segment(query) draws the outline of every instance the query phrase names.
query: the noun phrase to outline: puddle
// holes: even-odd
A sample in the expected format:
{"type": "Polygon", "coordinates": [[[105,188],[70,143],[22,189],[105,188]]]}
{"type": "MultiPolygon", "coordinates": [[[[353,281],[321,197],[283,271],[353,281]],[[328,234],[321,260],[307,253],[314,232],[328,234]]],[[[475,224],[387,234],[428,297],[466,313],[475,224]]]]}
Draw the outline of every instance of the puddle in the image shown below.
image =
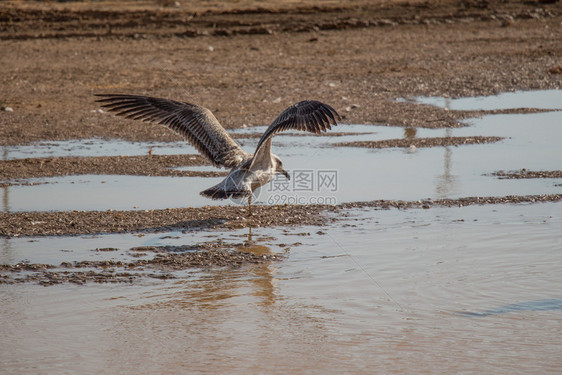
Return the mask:
{"type": "Polygon", "coordinates": [[[4,188],[4,198],[3,203],[5,211],[93,210],[102,210],[113,209],[117,210],[150,209],[157,209],[161,208],[201,206],[212,204],[221,206],[231,201],[212,201],[201,196],[199,192],[223,179],[209,177],[197,178],[123,176],[81,175],[49,178],[31,179],[26,181],[33,183],[38,183],[42,185],[20,186],[15,186],[4,188]]]}
{"type": "Polygon", "coordinates": [[[432,105],[453,110],[495,110],[525,108],[548,109],[561,109],[562,97],[562,90],[545,90],[541,91],[520,91],[500,94],[496,96],[486,96],[462,98],[420,97],[414,98],[414,101],[423,104],[432,105]]]}
{"type": "MultiPolygon", "coordinates": [[[[30,158],[63,157],[86,157],[109,156],[124,156],[147,155],[151,149],[153,155],[198,154],[197,150],[187,142],[131,142],[120,140],[109,140],[93,138],[91,139],[80,139],[64,141],[43,141],[21,146],[0,146],[2,153],[1,160],[8,160],[30,158]]],[[[254,142],[249,142],[255,147],[259,138],[245,138],[245,136],[251,137],[256,134],[261,134],[267,129],[266,125],[261,127],[241,128],[228,130],[229,134],[237,135],[236,141],[242,144],[246,144],[248,139],[254,139],[254,142]]],[[[345,133],[355,133],[358,135],[345,136],[338,139],[358,139],[357,137],[368,135],[369,131],[362,125],[345,125],[345,133]]],[[[276,136],[276,138],[302,138],[302,134],[296,133],[284,133],[276,136]]],[[[334,133],[341,130],[337,127],[333,127],[334,133]]],[[[400,137],[400,130],[395,133],[396,137],[400,137]]],[[[247,152],[253,152],[250,147],[247,152]]]]}
{"type": "MultiPolygon", "coordinates": [[[[329,147],[330,142],[389,139],[403,136],[404,129],[379,126],[360,126],[374,131],[372,135],[345,136],[332,139],[325,137],[276,137],[274,148],[291,174],[291,182],[280,176],[260,190],[257,198],[263,204],[320,203],[329,204],[382,199],[405,200],[452,198],[467,196],[494,196],[561,193],[562,179],[538,179],[512,180],[498,179],[488,175],[499,170],[561,170],[560,133],[559,125],[562,121],[562,111],[535,114],[495,115],[472,120],[470,127],[450,129],[416,129],[416,137],[483,135],[507,137],[503,141],[491,144],[426,148],[416,150],[341,148],[329,147]]],[[[34,210],[68,210],[147,209],[229,204],[237,202],[214,201],[200,197],[199,192],[219,182],[222,178],[197,177],[84,176],[31,179],[27,182],[40,184],[33,186],[13,186],[4,188],[3,209],[11,211],[34,210]],[[65,199],[57,199],[63,191],[65,199]]],[[[212,166],[189,167],[190,170],[212,171],[212,166]]],[[[252,149],[258,139],[249,139],[245,149],[252,149]]]]}
{"type": "Polygon", "coordinates": [[[152,154],[175,154],[198,153],[190,144],[183,142],[130,142],[118,140],[107,140],[106,139],[84,139],[64,141],[56,141],[38,142],[24,146],[2,146],[3,155],[1,159],[6,160],[29,158],[62,157],[85,157],[108,156],[122,156],[147,155],[152,148],[152,154]]]}
{"type": "MultiPolygon", "coordinates": [[[[346,221],[327,227],[253,229],[257,252],[279,251],[283,244],[297,243],[282,262],[188,273],[182,279],[162,280],[149,279],[133,284],[75,286],[71,284],[43,287],[29,284],[3,285],[0,295],[0,318],[6,322],[0,329],[4,341],[11,343],[0,350],[0,362],[5,373],[95,372],[103,362],[104,371],[123,374],[208,371],[236,373],[280,371],[286,373],[302,371],[371,373],[374,367],[381,373],[416,373],[421,368],[446,373],[474,372],[507,374],[556,373],[559,368],[561,310],[559,310],[562,254],[562,202],[527,205],[476,206],[425,210],[350,210],[346,221]]],[[[130,247],[154,245],[188,245],[204,241],[244,242],[248,230],[228,232],[173,232],[137,236],[128,234],[56,238],[3,238],[0,249],[2,264],[21,261],[53,263],[85,259],[124,259],[130,247]],[[95,252],[93,248],[116,247],[119,251],[95,252]]]]}
{"type": "MultiPolygon", "coordinates": [[[[293,372],[346,373],[418,373],[421,369],[431,373],[481,373],[518,374],[559,372],[562,273],[562,202],[551,203],[398,210],[355,209],[343,212],[344,220],[325,227],[253,228],[254,244],[244,249],[257,256],[285,253],[283,261],[234,267],[174,271],[175,279],[140,278],[133,283],[40,286],[32,283],[0,285],[0,313],[2,342],[9,343],[0,349],[0,366],[5,374],[62,373],[98,373],[103,363],[103,371],[118,374],[208,372],[248,373],[293,372]]],[[[260,200],[289,193],[310,201],[311,197],[336,197],[337,202],[383,199],[416,199],[470,196],[561,193],[560,179],[502,180],[486,175],[497,170],[560,170],[560,112],[533,114],[497,115],[471,120],[470,127],[438,130],[341,125],[337,130],[372,133],[332,137],[275,137],[275,151],[294,175],[286,193],[283,179],[261,189],[260,200]],[[330,143],[407,137],[468,136],[475,135],[507,137],[500,143],[410,150],[394,149],[374,150],[330,147],[330,143]],[[319,186],[320,172],[338,172],[324,175],[324,185],[319,186]]],[[[48,183],[35,186],[12,186],[2,189],[3,210],[140,209],[193,206],[221,203],[201,198],[198,193],[221,178],[191,178],[87,175],[33,180],[48,183]]],[[[190,246],[219,241],[235,246],[247,240],[248,229],[224,232],[209,230],[66,237],[0,238],[0,264],[14,265],[21,262],[59,265],[63,262],[100,261],[126,262],[155,256],[129,250],[136,247],[190,246]]],[[[183,143],[161,147],[164,152],[190,152],[183,143]]],[[[41,153],[14,149],[3,152],[6,159],[20,152],[27,158],[41,153]]],[[[135,151],[145,155],[149,144],[135,144],[135,151]]],[[[245,138],[245,148],[250,151],[258,139],[245,138]]],[[[52,147],[53,155],[76,152],[52,147]]],[[[111,153],[111,143],[100,154],[111,153]]]]}
{"type": "MultiPolygon", "coordinates": [[[[4,239],[0,248],[2,252],[0,256],[0,263],[14,265],[20,262],[57,265],[63,262],[71,262],[99,260],[130,261],[139,257],[131,257],[130,249],[152,247],[176,247],[184,245],[194,245],[210,241],[237,244],[247,241],[248,237],[248,229],[222,233],[217,231],[178,231],[140,234],[116,234],[88,235],[76,237],[53,236],[49,237],[25,237],[4,239]]],[[[276,242],[266,241],[262,243],[280,250],[281,246],[274,246],[276,242]]],[[[262,241],[259,233],[253,236],[253,240],[262,241]]],[[[273,236],[270,240],[276,240],[273,236]]]]}
{"type": "MultiPolygon", "coordinates": [[[[562,178],[513,180],[499,179],[490,175],[498,170],[560,170],[562,157],[560,150],[562,111],[540,113],[492,115],[470,120],[470,126],[451,129],[410,129],[371,125],[341,125],[333,130],[352,134],[332,137],[296,136],[291,134],[274,138],[274,152],[282,158],[286,169],[292,174],[291,182],[281,175],[259,190],[256,204],[331,204],[382,199],[389,200],[411,200],[487,196],[554,194],[562,192],[562,178]],[[498,136],[506,138],[498,143],[411,149],[368,149],[331,147],[334,143],[402,138],[443,137],[460,137],[465,136],[498,136]]],[[[200,197],[199,192],[219,182],[222,178],[195,177],[84,176],[32,179],[33,186],[11,186],[3,188],[3,211],[41,210],[71,210],[148,209],[230,204],[239,204],[235,201],[214,201],[200,197]]],[[[451,103],[458,101],[473,101],[470,108],[474,109],[483,102],[500,109],[513,102],[515,106],[553,107],[562,108],[561,89],[542,92],[511,93],[489,98],[453,99],[451,103]]],[[[59,156],[67,152],[102,152],[145,153],[156,144],[148,143],[105,142],[83,141],[92,145],[66,146],[57,151],[56,143],[49,143],[47,148],[59,156]]],[[[158,144],[158,153],[196,152],[185,143],[158,144]]],[[[250,151],[256,146],[259,138],[241,138],[242,147],[250,151]]],[[[265,131],[265,127],[233,130],[234,134],[242,135],[265,131]]],[[[214,171],[213,166],[189,167],[193,171],[214,171]]],[[[6,157],[32,151],[4,150],[6,157]]],[[[36,155],[44,155],[39,146],[36,155]]]]}

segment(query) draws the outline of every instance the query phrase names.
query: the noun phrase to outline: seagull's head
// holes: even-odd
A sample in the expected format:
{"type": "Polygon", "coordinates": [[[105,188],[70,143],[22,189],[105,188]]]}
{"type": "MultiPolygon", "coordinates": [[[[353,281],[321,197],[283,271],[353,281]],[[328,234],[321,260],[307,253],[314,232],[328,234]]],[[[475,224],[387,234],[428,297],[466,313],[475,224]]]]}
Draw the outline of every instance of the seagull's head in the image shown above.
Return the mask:
{"type": "Polygon", "coordinates": [[[277,155],[272,155],[274,164],[275,172],[279,173],[283,175],[289,180],[290,180],[290,176],[288,172],[284,169],[283,164],[279,157],[275,156],[277,155]]]}

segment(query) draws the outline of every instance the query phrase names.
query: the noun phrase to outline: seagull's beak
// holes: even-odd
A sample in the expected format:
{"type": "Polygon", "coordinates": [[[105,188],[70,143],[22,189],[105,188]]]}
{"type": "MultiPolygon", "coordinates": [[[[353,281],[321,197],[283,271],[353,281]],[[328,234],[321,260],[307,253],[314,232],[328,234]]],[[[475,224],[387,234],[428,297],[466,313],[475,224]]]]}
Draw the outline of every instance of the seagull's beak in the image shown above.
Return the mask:
{"type": "Polygon", "coordinates": [[[286,170],[282,169],[281,171],[278,171],[282,174],[289,180],[290,180],[290,175],[286,170]]]}

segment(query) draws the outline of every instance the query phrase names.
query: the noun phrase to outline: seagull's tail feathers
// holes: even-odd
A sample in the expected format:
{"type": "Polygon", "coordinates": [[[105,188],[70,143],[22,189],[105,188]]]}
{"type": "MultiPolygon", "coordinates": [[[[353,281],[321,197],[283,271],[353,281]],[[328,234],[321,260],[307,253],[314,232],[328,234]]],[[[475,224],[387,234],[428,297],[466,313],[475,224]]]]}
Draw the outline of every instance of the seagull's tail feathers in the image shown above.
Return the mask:
{"type": "Polygon", "coordinates": [[[216,200],[223,199],[227,199],[228,197],[225,191],[220,185],[216,185],[216,186],[211,187],[199,193],[203,196],[216,200]]]}
{"type": "Polygon", "coordinates": [[[215,200],[233,198],[246,198],[251,196],[251,192],[243,190],[232,190],[228,191],[224,189],[224,187],[219,184],[205,190],[200,193],[201,195],[215,200]]]}

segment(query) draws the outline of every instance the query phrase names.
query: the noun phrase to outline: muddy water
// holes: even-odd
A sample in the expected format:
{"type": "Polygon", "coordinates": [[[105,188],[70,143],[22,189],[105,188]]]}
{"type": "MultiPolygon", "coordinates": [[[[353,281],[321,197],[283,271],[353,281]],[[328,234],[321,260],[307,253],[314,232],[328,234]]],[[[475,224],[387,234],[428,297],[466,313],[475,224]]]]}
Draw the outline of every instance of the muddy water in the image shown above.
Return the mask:
{"type": "MultiPolygon", "coordinates": [[[[284,260],[267,264],[208,269],[191,269],[172,272],[177,278],[162,280],[143,276],[132,283],[41,286],[29,283],[0,286],[0,374],[74,373],[168,374],[187,373],[434,373],[560,374],[562,343],[562,202],[522,205],[498,205],[402,210],[355,209],[343,213],[343,219],[327,227],[253,228],[253,245],[239,248],[259,254],[284,254],[284,260]]],[[[472,120],[469,127],[445,130],[403,129],[372,126],[347,126],[354,134],[341,137],[276,137],[276,150],[288,168],[337,169],[337,190],[313,192],[309,195],[336,196],[338,202],[378,199],[421,199],[432,197],[482,196],[560,192],[560,179],[501,180],[489,175],[494,171],[526,168],[530,170],[560,170],[560,112],[534,114],[496,115],[472,120]],[[333,148],[330,143],[408,137],[487,135],[506,137],[501,143],[411,150],[377,150],[333,148]]],[[[4,188],[3,210],[158,208],[206,204],[195,200],[199,190],[214,183],[212,178],[173,178],[124,176],[82,176],[42,180],[48,184],[4,188]]],[[[140,246],[195,245],[215,240],[237,245],[247,239],[248,230],[221,232],[211,230],[144,234],[111,234],[98,236],[1,238],[0,263],[13,265],[22,262],[58,265],[62,262],[139,259],[129,249],[140,246]]],[[[88,141],[72,145],[45,145],[34,150],[10,149],[3,156],[28,157],[83,152],[85,156],[110,154],[128,146],[130,155],[147,153],[148,144],[106,145],[88,141]]],[[[161,145],[164,153],[182,152],[182,147],[161,145]]],[[[251,149],[257,139],[243,139],[245,149],[251,149]]]]}
{"type": "MultiPolygon", "coordinates": [[[[253,229],[257,243],[246,251],[278,252],[289,243],[291,248],[285,261],[262,265],[202,271],[192,270],[178,279],[165,281],[148,279],[132,284],[74,286],[69,284],[47,287],[28,284],[1,286],[0,315],[6,324],[1,325],[0,364],[6,374],[57,373],[118,373],[127,374],[219,372],[240,373],[283,373],[299,371],[315,373],[490,373],[506,374],[559,373],[560,366],[562,302],[560,265],[562,261],[562,203],[549,203],[532,205],[475,206],[460,208],[434,208],[429,210],[349,211],[345,222],[325,228],[253,229]]],[[[75,238],[5,238],[1,250],[2,263],[22,261],[56,263],[61,260],[110,258],[123,259],[129,247],[143,245],[170,245],[202,241],[206,235],[237,243],[247,235],[246,230],[228,233],[161,233],[148,236],[122,235],[90,236],[75,238]],[[119,251],[99,253],[94,248],[112,245],[119,251]]]]}
{"type": "Polygon", "coordinates": [[[3,159],[7,160],[27,158],[58,157],[70,157],[74,156],[83,157],[106,156],[141,155],[146,155],[151,149],[154,154],[178,154],[187,153],[191,151],[196,151],[184,142],[171,142],[167,143],[157,142],[130,142],[118,140],[113,140],[95,139],[83,139],[64,141],[53,141],[37,142],[30,145],[14,146],[3,146],[3,159]]]}
{"type": "MultiPolygon", "coordinates": [[[[381,199],[394,200],[409,200],[449,198],[469,196],[553,194],[562,192],[562,179],[501,180],[491,175],[500,170],[558,170],[562,168],[560,151],[562,111],[544,113],[496,115],[470,120],[470,126],[457,129],[405,129],[371,125],[340,125],[352,135],[337,137],[310,137],[278,136],[275,142],[275,151],[283,160],[292,177],[291,182],[280,176],[256,192],[256,204],[330,204],[381,199]],[[505,137],[498,143],[412,149],[367,149],[334,147],[330,145],[339,142],[381,140],[399,138],[469,136],[479,135],[505,137]]],[[[25,181],[33,185],[4,187],[4,211],[47,210],[156,209],[166,207],[200,207],[205,205],[234,204],[239,202],[212,201],[200,196],[199,192],[221,181],[220,177],[185,177],[105,176],[87,175],[32,179],[25,181]],[[63,193],[65,200],[55,199],[63,193]]],[[[142,153],[149,145],[136,143],[124,148],[135,154],[142,153]]],[[[252,150],[259,139],[242,139],[244,149],[252,150]]],[[[196,171],[216,170],[210,166],[187,168],[196,171]]],[[[180,149],[172,148],[157,151],[175,153],[180,149]]],[[[189,146],[185,146],[185,152],[196,152],[189,146]]]]}
{"type": "Polygon", "coordinates": [[[434,105],[453,110],[487,110],[506,109],[527,108],[550,109],[561,108],[562,98],[562,90],[544,90],[540,91],[522,91],[505,93],[495,96],[488,96],[474,97],[458,98],[424,97],[416,98],[415,101],[420,103],[434,105]]]}

